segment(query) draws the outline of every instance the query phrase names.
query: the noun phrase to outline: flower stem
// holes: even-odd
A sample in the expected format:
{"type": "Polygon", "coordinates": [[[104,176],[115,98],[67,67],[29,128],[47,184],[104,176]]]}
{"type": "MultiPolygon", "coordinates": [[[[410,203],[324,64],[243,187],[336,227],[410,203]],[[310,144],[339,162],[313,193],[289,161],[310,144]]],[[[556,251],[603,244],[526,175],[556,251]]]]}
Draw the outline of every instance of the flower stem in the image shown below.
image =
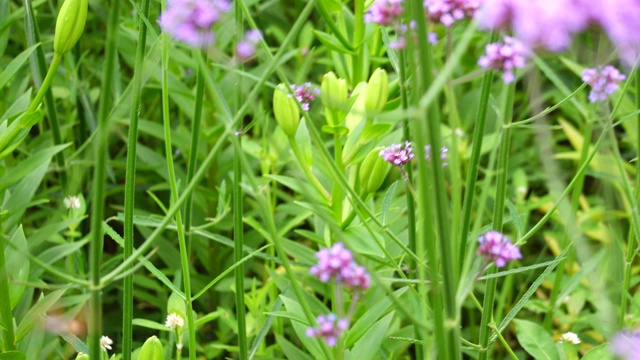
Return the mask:
{"type": "MultiPolygon", "coordinates": [[[[0,301],[3,305],[0,308],[0,324],[3,324],[4,328],[1,328],[4,349],[3,347],[3,352],[15,350],[15,337],[13,323],[13,317],[9,292],[9,279],[6,267],[5,250],[5,246],[4,242],[0,242],[0,301]]],[[[0,229],[0,234],[2,234],[2,229],[0,229]]]]}

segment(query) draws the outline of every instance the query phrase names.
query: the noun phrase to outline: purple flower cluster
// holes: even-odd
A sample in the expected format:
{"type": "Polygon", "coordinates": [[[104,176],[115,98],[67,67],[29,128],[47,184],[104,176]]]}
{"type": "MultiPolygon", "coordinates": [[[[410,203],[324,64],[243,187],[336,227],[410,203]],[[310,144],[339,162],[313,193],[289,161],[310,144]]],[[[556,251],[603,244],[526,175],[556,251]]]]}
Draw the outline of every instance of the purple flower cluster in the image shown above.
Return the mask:
{"type": "Polygon", "coordinates": [[[516,39],[509,37],[504,37],[504,43],[497,42],[486,45],[486,55],[481,57],[478,62],[479,66],[492,69],[503,72],[503,79],[506,84],[515,81],[514,68],[524,68],[527,52],[526,48],[516,39]]]}
{"type": "Polygon", "coordinates": [[[411,142],[406,141],[403,149],[402,144],[393,144],[384,149],[381,150],[379,154],[384,160],[397,166],[401,166],[411,161],[414,156],[413,152],[413,148],[411,146],[411,142]]]}
{"type": "Polygon", "coordinates": [[[480,0],[424,0],[423,5],[428,14],[429,18],[434,22],[439,22],[449,28],[455,21],[460,20],[466,17],[468,18],[472,17],[480,4],[480,0]]]}
{"type": "MultiPolygon", "coordinates": [[[[448,148],[443,146],[440,153],[440,157],[442,161],[442,165],[443,167],[449,165],[446,161],[447,157],[448,148]]],[[[431,158],[431,145],[426,145],[424,149],[425,149],[425,159],[429,160],[430,162],[431,158]]]]}
{"type": "Polygon", "coordinates": [[[563,51],[571,44],[571,38],[573,34],[583,30],[590,25],[600,26],[618,48],[624,60],[630,64],[635,60],[640,49],[640,5],[637,0],[541,0],[533,1],[511,0],[483,0],[480,8],[476,13],[476,17],[481,26],[492,29],[509,29],[513,31],[515,37],[522,41],[527,48],[543,47],[552,51],[563,51]]]}
{"type": "Polygon", "coordinates": [[[318,259],[318,264],[311,267],[309,272],[324,282],[329,282],[333,277],[338,282],[344,284],[346,287],[364,290],[368,289],[370,285],[369,275],[364,267],[360,266],[354,261],[351,251],[345,249],[343,243],[336,243],[332,247],[319,250],[315,255],[318,259]]]}
{"type": "Polygon", "coordinates": [[[296,84],[290,86],[296,99],[300,104],[303,110],[308,111],[310,104],[315,98],[315,97],[320,95],[320,89],[315,87],[309,82],[308,82],[298,86],[296,84]]]}
{"type": "Polygon", "coordinates": [[[195,47],[208,47],[214,40],[214,35],[211,29],[214,24],[220,20],[222,14],[230,10],[232,4],[227,0],[168,0],[168,4],[167,8],[160,16],[158,20],[162,30],[166,32],[175,39],[186,43],[195,47]]]}
{"type": "MultiPolygon", "coordinates": [[[[396,32],[398,36],[397,40],[390,43],[388,48],[401,50],[406,47],[407,39],[407,33],[414,40],[416,35],[415,32],[416,25],[415,21],[411,21],[409,25],[403,24],[396,28],[396,32]]],[[[434,45],[438,43],[437,34],[432,32],[428,32],[428,40],[430,44],[434,45]]]]}
{"type": "Polygon", "coordinates": [[[485,233],[478,238],[480,245],[478,252],[478,255],[482,256],[487,262],[495,262],[496,266],[499,268],[506,266],[507,262],[516,259],[520,259],[522,256],[518,247],[512,244],[508,237],[497,231],[492,230],[485,233]]]}
{"type": "Polygon", "coordinates": [[[320,337],[331,347],[335,346],[337,342],[337,338],[340,336],[341,332],[347,329],[349,324],[347,319],[338,319],[336,315],[331,313],[327,315],[321,315],[316,318],[318,325],[317,327],[309,327],[306,332],[306,336],[311,337],[320,337]]]}
{"type": "Polygon", "coordinates": [[[606,66],[605,67],[591,68],[585,69],[582,73],[582,80],[588,83],[592,88],[588,98],[590,102],[604,101],[607,99],[607,95],[611,94],[616,91],[620,82],[626,79],[625,75],[621,74],[614,66],[606,66]]]}
{"type": "Polygon", "coordinates": [[[610,347],[613,354],[619,357],[624,360],[640,360],[640,332],[636,332],[634,333],[626,331],[617,333],[610,343],[610,347]]]}
{"type": "Polygon", "coordinates": [[[384,26],[393,24],[399,21],[402,15],[404,10],[402,6],[403,0],[375,0],[373,4],[369,8],[367,12],[364,16],[364,22],[372,22],[384,26]]]}
{"type": "Polygon", "coordinates": [[[262,33],[258,30],[254,30],[252,29],[247,31],[243,40],[239,41],[236,45],[236,53],[239,60],[245,60],[251,57],[255,54],[256,48],[256,44],[259,43],[262,38],[262,33]]]}

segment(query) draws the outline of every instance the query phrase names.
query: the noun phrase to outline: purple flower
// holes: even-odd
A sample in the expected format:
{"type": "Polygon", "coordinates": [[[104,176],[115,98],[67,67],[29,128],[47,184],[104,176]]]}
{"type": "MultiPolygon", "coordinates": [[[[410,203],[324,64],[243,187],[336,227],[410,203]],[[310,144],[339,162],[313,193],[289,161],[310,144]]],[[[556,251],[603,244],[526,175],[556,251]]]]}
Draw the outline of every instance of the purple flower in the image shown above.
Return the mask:
{"type": "Polygon", "coordinates": [[[340,336],[341,332],[347,329],[349,324],[347,319],[338,319],[336,315],[331,313],[327,315],[321,315],[316,318],[318,325],[317,327],[309,327],[306,332],[306,336],[311,337],[320,337],[331,347],[335,346],[337,342],[337,338],[340,336]]]}
{"type": "Polygon", "coordinates": [[[376,23],[383,26],[391,24],[399,20],[402,15],[404,10],[402,6],[403,0],[375,0],[373,4],[369,8],[367,12],[364,16],[364,21],[376,23]]]}
{"type": "Polygon", "coordinates": [[[314,88],[310,82],[308,82],[300,86],[292,85],[291,84],[291,88],[297,101],[300,103],[303,110],[308,111],[309,109],[309,104],[314,100],[316,96],[320,95],[320,88],[314,88]]]}
{"type": "Polygon", "coordinates": [[[582,73],[582,80],[588,83],[592,88],[588,98],[590,102],[604,101],[607,100],[607,96],[617,90],[618,84],[626,79],[625,75],[621,74],[614,66],[606,66],[603,68],[601,67],[585,69],[582,73]]]}
{"type": "Polygon", "coordinates": [[[208,47],[214,40],[214,36],[211,30],[212,26],[221,19],[222,14],[230,10],[232,4],[227,0],[168,0],[168,7],[160,16],[158,20],[162,30],[168,33],[175,39],[186,43],[195,47],[208,47]]]}
{"type": "MultiPolygon", "coordinates": [[[[407,33],[409,33],[410,37],[415,40],[416,35],[415,31],[416,25],[415,21],[411,21],[409,25],[404,24],[395,27],[398,35],[397,40],[390,43],[388,48],[401,50],[406,47],[407,39],[407,33]]],[[[434,45],[438,43],[437,34],[432,32],[428,32],[428,40],[430,44],[434,45]]]]}
{"type": "Polygon", "coordinates": [[[243,40],[239,41],[236,45],[236,51],[237,57],[241,60],[245,60],[251,57],[255,54],[256,49],[256,45],[262,38],[262,34],[260,31],[252,29],[247,31],[243,40]]]}
{"type": "Polygon", "coordinates": [[[533,1],[511,0],[484,0],[476,16],[481,26],[492,29],[511,29],[516,37],[529,49],[539,46],[546,48],[552,51],[560,51],[565,49],[570,45],[572,34],[585,28],[590,20],[590,8],[592,0],[545,0],[533,1]]]}
{"type": "Polygon", "coordinates": [[[640,46],[640,3],[636,0],[601,0],[587,3],[591,11],[592,20],[603,28],[612,42],[617,46],[623,60],[629,65],[633,64],[636,60],[639,54],[640,46]]]}
{"type": "MultiPolygon", "coordinates": [[[[443,167],[449,165],[446,161],[447,156],[448,148],[443,146],[440,153],[440,157],[442,161],[442,165],[443,167]]],[[[430,162],[431,158],[431,145],[426,145],[424,149],[425,149],[425,159],[429,160],[430,162]]]]}
{"type": "Polygon", "coordinates": [[[477,254],[481,256],[488,262],[495,262],[497,267],[501,268],[505,266],[507,262],[516,259],[520,259],[522,256],[518,247],[517,247],[511,243],[508,237],[497,231],[491,231],[487,232],[479,237],[478,240],[480,247],[477,254]]]}
{"type": "Polygon", "coordinates": [[[309,272],[324,282],[329,282],[333,277],[338,282],[343,284],[347,287],[365,290],[370,286],[369,276],[364,267],[358,265],[353,259],[352,253],[347,249],[345,249],[343,243],[336,243],[332,247],[319,250],[315,255],[318,259],[318,264],[311,267],[309,272]]]}
{"type": "Polygon", "coordinates": [[[479,6],[480,2],[479,0],[424,0],[423,5],[428,14],[429,18],[434,22],[440,22],[447,27],[451,26],[455,21],[460,20],[466,17],[472,17],[479,6]]]}
{"type": "Polygon", "coordinates": [[[525,56],[527,55],[527,51],[518,40],[508,37],[504,37],[504,43],[499,42],[488,44],[486,47],[486,55],[481,57],[478,62],[479,66],[492,69],[503,72],[503,79],[506,84],[515,81],[514,68],[523,68],[525,64],[525,56]]]}
{"type": "Polygon", "coordinates": [[[403,150],[402,144],[393,144],[384,149],[380,151],[379,155],[386,161],[391,163],[397,166],[401,166],[407,163],[414,157],[413,150],[409,141],[405,141],[405,145],[403,150]]]}
{"type": "Polygon", "coordinates": [[[623,331],[616,334],[610,343],[610,347],[613,354],[619,357],[624,360],[640,360],[640,332],[633,333],[627,331],[623,331]]]}

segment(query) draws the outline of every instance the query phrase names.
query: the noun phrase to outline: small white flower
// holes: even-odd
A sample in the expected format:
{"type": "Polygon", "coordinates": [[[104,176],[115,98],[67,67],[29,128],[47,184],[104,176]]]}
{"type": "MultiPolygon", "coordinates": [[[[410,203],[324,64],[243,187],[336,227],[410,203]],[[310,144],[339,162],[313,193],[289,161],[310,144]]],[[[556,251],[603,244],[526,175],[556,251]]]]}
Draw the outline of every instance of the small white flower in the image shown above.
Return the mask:
{"type": "Polygon", "coordinates": [[[79,198],[76,196],[69,196],[64,199],[64,204],[67,209],[77,209],[81,207],[81,203],[79,198]]]}
{"type": "Polygon", "coordinates": [[[111,345],[113,345],[113,341],[107,336],[102,336],[100,340],[100,344],[101,348],[105,351],[109,350],[113,350],[112,349],[111,345]]]}
{"type": "Polygon", "coordinates": [[[183,346],[183,345],[182,343],[178,343],[177,345],[176,343],[176,347],[178,351],[182,350],[183,346]]]}
{"type": "Polygon", "coordinates": [[[567,332],[562,335],[562,340],[568,342],[572,344],[579,344],[581,341],[578,336],[578,335],[572,332],[567,332]]]}
{"type": "Polygon", "coordinates": [[[172,313],[168,315],[166,320],[165,325],[166,326],[171,329],[175,329],[176,327],[180,327],[184,326],[184,319],[176,313],[172,313]]]}

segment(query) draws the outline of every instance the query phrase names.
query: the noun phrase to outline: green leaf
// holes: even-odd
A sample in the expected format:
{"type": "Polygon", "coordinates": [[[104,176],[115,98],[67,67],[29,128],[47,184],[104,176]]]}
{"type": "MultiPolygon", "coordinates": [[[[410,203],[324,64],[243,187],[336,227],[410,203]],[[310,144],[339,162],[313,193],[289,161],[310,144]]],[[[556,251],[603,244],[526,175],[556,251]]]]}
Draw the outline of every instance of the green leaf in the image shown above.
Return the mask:
{"type": "Polygon", "coordinates": [[[136,318],[131,321],[133,325],[155,330],[162,331],[170,331],[170,329],[163,324],[161,324],[157,322],[145,319],[136,318]]]}
{"type": "Polygon", "coordinates": [[[18,72],[28,59],[31,54],[39,45],[39,43],[28,48],[15,57],[0,74],[0,89],[2,89],[14,75],[18,72]]]}
{"type": "Polygon", "coordinates": [[[321,43],[327,47],[328,49],[336,51],[340,53],[345,54],[354,55],[354,52],[344,47],[337,38],[327,33],[317,30],[313,30],[313,32],[321,43]]]}
{"type": "Polygon", "coordinates": [[[71,144],[64,144],[66,145],[61,145],[49,147],[29,156],[26,160],[20,162],[20,166],[15,167],[4,175],[0,180],[0,192],[5,190],[22,179],[43,164],[49,162],[53,156],[69,146],[71,144]]]}
{"type": "Polygon", "coordinates": [[[537,360],[560,360],[560,356],[551,337],[543,327],[533,322],[525,320],[515,319],[516,327],[516,336],[521,346],[532,356],[537,360]]]}
{"type": "Polygon", "coordinates": [[[356,343],[350,352],[346,355],[347,360],[368,359],[373,359],[378,357],[376,356],[389,329],[390,324],[395,312],[391,312],[383,318],[375,323],[356,343]]]}
{"type": "Polygon", "coordinates": [[[9,246],[6,252],[6,264],[10,279],[10,291],[11,309],[14,309],[19,302],[25,290],[25,286],[19,283],[24,283],[29,279],[30,262],[28,256],[24,255],[28,253],[28,245],[23,230],[22,226],[19,226],[9,241],[16,247],[9,246]]]}
{"type": "MultiPolygon", "coordinates": [[[[376,322],[386,313],[392,310],[393,301],[389,295],[382,300],[378,302],[372,307],[351,326],[346,338],[346,347],[349,348],[357,341],[361,339],[366,332],[373,327],[376,322]]],[[[398,298],[408,290],[408,287],[404,287],[397,290],[393,293],[396,298],[398,298]]]]}
{"type": "Polygon", "coordinates": [[[298,319],[304,319],[306,320],[302,323],[296,320],[292,320],[291,323],[298,338],[306,350],[316,359],[323,359],[324,355],[318,339],[306,336],[306,331],[309,325],[308,324],[302,308],[296,300],[287,297],[283,295],[280,295],[284,305],[288,312],[289,312],[298,319]]]}
{"type": "Polygon", "coordinates": [[[582,360],[613,360],[614,358],[613,354],[610,351],[608,342],[607,344],[602,344],[592,349],[585,354],[582,358],[582,360]]]}
{"type": "Polygon", "coordinates": [[[377,124],[372,124],[366,127],[365,128],[360,135],[358,142],[361,144],[365,144],[381,136],[387,132],[391,128],[392,124],[390,123],[375,123],[377,124]]]}
{"type": "Polygon", "coordinates": [[[24,353],[17,351],[9,351],[1,354],[0,355],[0,360],[26,360],[26,356],[24,353]]]}
{"type": "Polygon", "coordinates": [[[385,195],[382,206],[381,217],[381,221],[383,225],[386,225],[386,218],[387,214],[392,202],[395,191],[399,181],[396,181],[390,186],[385,195]]]}
{"type": "Polygon", "coordinates": [[[313,360],[313,358],[288,341],[283,337],[279,335],[276,335],[276,340],[284,352],[285,358],[290,359],[313,360]]]}
{"type": "Polygon", "coordinates": [[[45,314],[61,297],[67,290],[66,288],[55,291],[45,296],[40,298],[38,302],[27,312],[17,328],[16,335],[16,342],[20,341],[24,336],[28,334],[41,318],[41,314],[45,314]]]}

